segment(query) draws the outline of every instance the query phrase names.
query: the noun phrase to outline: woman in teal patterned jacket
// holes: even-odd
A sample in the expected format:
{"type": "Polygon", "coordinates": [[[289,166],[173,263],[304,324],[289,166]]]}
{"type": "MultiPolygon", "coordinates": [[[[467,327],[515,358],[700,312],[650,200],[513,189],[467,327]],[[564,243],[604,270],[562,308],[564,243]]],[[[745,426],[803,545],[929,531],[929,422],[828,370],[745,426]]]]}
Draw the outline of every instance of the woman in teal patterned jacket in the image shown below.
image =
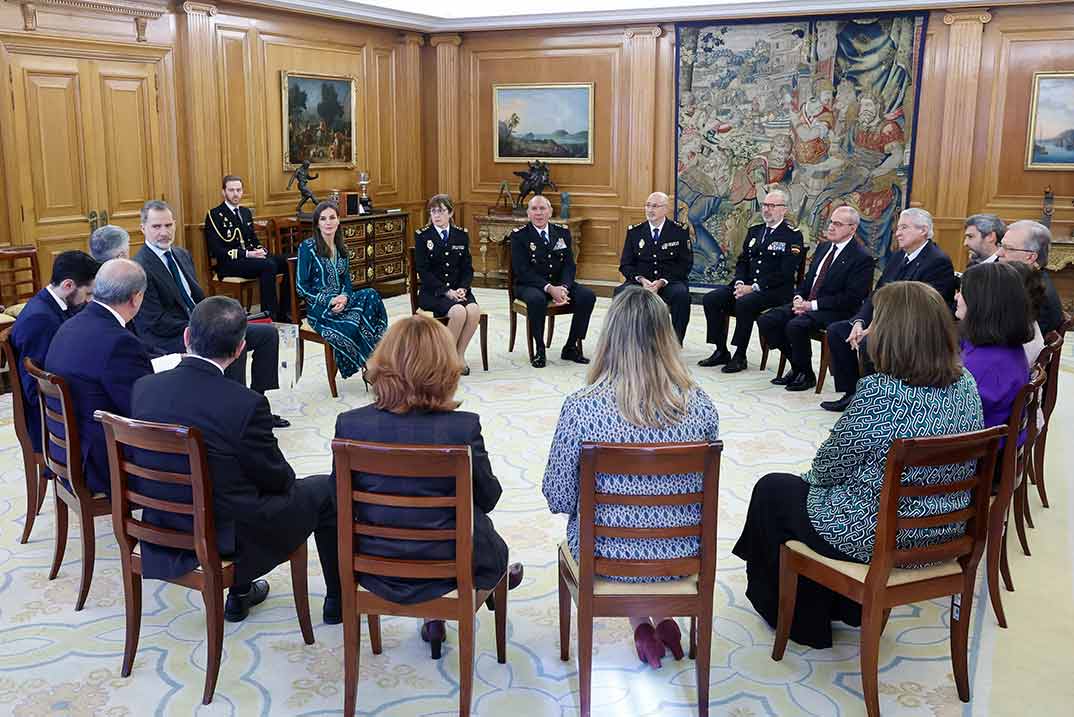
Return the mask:
{"type": "MultiPolygon", "coordinates": [[[[801,476],[777,473],[766,475],[755,485],[742,535],[732,552],[747,562],[747,598],[771,626],[778,622],[779,546],[790,540],[799,540],[826,557],[868,563],[872,556],[887,455],[894,439],[970,432],[983,428],[982,406],[973,377],[961,364],[956,329],[948,306],[934,289],[920,282],[894,282],[878,290],[873,298],[875,313],[867,350],[878,371],[859,380],[854,398],[815,455],[810,470],[801,476]]],[[[860,626],[860,606],[809,580],[800,580],[790,638],[799,643],[820,649],[832,646],[831,622],[835,619],[860,626]]],[[[969,492],[952,495],[905,498],[900,504],[900,516],[920,517],[959,510],[968,506],[969,492]]],[[[902,483],[921,486],[968,479],[974,469],[972,463],[908,469],[902,483]]],[[[954,525],[901,531],[896,538],[899,549],[949,540],[957,530],[954,525]]]]}
{"type": "Polygon", "coordinates": [[[314,236],[301,243],[298,250],[296,290],[306,301],[307,320],[311,328],[323,337],[333,352],[342,377],[347,378],[363,367],[388,327],[386,311],[378,292],[371,288],[354,290],[350,277],[348,253],[339,230],[338,210],[334,203],[326,201],[317,205],[313,214],[314,236]]]}

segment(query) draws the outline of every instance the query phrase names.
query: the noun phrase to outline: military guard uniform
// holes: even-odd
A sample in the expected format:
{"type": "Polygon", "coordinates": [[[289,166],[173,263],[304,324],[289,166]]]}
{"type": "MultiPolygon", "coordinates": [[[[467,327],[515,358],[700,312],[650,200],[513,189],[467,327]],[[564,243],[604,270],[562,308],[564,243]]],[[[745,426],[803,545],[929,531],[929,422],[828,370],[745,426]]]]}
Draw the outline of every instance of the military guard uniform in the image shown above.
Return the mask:
{"type": "Polygon", "coordinates": [[[566,287],[573,312],[570,331],[561,355],[562,359],[583,363],[589,362],[582,354],[581,341],[586,335],[590,318],[595,302],[595,295],[592,290],[575,282],[576,267],[571,247],[571,236],[567,227],[549,222],[541,233],[531,222],[515,230],[510,235],[511,257],[515,296],[526,303],[528,323],[537,348],[532,364],[539,368],[545,365],[545,347],[542,339],[546,308],[550,298],[544,288],[549,285],[566,287]]]}
{"type": "Polygon", "coordinates": [[[795,274],[804,257],[803,238],[801,232],[784,221],[772,229],[763,223],[750,227],[736,265],[734,280],[729,285],[718,287],[706,294],[703,300],[707,329],[707,342],[715,345],[716,349],[710,357],[698,363],[703,366],[713,366],[726,363],[723,372],[732,373],[743,370],[746,366],[745,356],[755,320],[766,309],[790,302],[793,295],[795,274]],[[729,355],[726,347],[728,316],[733,312],[737,321],[732,341],[736,348],[734,356],[729,355]],[[734,288],[741,284],[752,285],[754,291],[735,300],[734,288]]]}
{"type": "Polygon", "coordinates": [[[420,281],[418,296],[418,308],[431,312],[438,317],[446,316],[451,308],[456,305],[465,306],[476,302],[471,289],[473,270],[467,230],[451,225],[448,229],[440,230],[430,224],[415,232],[415,268],[420,281]],[[446,296],[445,291],[464,288],[468,291],[466,300],[458,301],[446,296]]]}
{"type": "Polygon", "coordinates": [[[619,269],[626,281],[614,290],[617,295],[631,285],[641,286],[638,276],[653,281],[663,279],[667,284],[658,290],[659,295],[669,307],[673,326],[681,345],[684,339],[690,315],[690,296],[687,278],[693,263],[693,253],[688,232],[684,227],[670,219],[665,219],[659,230],[651,226],[648,221],[628,227],[619,269]]]}
{"type": "Polygon", "coordinates": [[[261,305],[273,318],[283,318],[289,313],[290,293],[281,287],[281,295],[277,301],[276,274],[288,275],[286,257],[269,254],[264,258],[247,258],[246,251],[263,248],[254,231],[252,212],[245,207],[239,206],[234,212],[225,201],[207,212],[204,222],[204,232],[209,253],[216,261],[216,273],[219,278],[230,277],[259,278],[261,305]]]}

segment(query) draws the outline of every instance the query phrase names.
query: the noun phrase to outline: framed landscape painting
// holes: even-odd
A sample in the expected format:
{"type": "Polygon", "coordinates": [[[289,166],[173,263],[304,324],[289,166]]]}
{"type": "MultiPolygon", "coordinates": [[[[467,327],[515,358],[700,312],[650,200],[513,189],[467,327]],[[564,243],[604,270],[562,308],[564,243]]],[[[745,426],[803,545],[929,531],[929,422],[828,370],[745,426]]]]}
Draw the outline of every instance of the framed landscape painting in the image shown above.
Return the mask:
{"type": "Polygon", "coordinates": [[[355,107],[357,84],[356,78],[289,72],[285,70],[281,72],[284,170],[292,170],[308,159],[312,167],[356,167],[356,114],[355,107]]]}
{"type": "Polygon", "coordinates": [[[1074,171],[1074,72],[1039,72],[1034,74],[1026,157],[1026,169],[1074,171]]]}
{"type": "Polygon", "coordinates": [[[493,85],[493,112],[497,130],[494,139],[494,162],[526,162],[539,159],[547,163],[570,163],[593,164],[593,83],[565,84],[493,85]]]}

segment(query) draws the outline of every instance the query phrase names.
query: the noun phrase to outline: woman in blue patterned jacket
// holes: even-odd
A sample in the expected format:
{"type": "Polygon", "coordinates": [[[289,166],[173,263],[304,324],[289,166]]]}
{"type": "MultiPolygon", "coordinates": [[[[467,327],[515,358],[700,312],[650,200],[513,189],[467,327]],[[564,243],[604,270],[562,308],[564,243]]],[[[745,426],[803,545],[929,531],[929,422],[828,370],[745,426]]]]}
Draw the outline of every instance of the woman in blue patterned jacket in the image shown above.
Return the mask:
{"type": "Polygon", "coordinates": [[[374,288],[354,290],[350,276],[348,254],[339,229],[338,210],[334,202],[326,201],[317,205],[313,215],[314,235],[299,245],[296,278],[296,290],[306,301],[307,320],[311,328],[323,337],[333,352],[342,377],[347,378],[363,367],[387,328],[387,316],[383,302],[374,288]]]}
{"type": "MultiPolygon", "coordinates": [[[[561,410],[544,476],[543,491],[552,513],[568,514],[567,544],[577,562],[579,543],[578,514],[580,450],[582,442],[648,443],[712,441],[718,439],[718,413],[709,396],[695,383],[680,357],[680,346],[663,302],[653,291],[631,286],[612,301],[587,378],[588,385],[567,397],[561,410]]],[[[600,506],[596,516],[598,524],[621,527],[681,527],[700,523],[700,504],[644,508],[626,505],[600,506]]],[[[700,548],[697,537],[660,540],[607,538],[595,537],[595,556],[618,560],[694,557],[700,548]]],[[[639,658],[658,668],[667,646],[678,660],[683,657],[680,632],[674,618],[651,617],[631,618],[639,658]]],[[[637,495],[673,492],[701,492],[701,474],[663,476],[597,475],[598,492],[637,495]]]]}
{"type": "MultiPolygon", "coordinates": [[[[771,626],[777,625],[780,545],[797,539],[825,557],[868,563],[872,556],[887,454],[894,439],[969,432],[983,428],[982,408],[975,381],[961,363],[956,329],[948,306],[934,288],[919,282],[894,282],[878,290],[873,297],[875,315],[867,348],[878,373],[860,378],[854,398],[814,457],[810,470],[801,476],[778,473],[766,475],[755,485],[742,534],[732,552],[746,561],[748,582],[746,597],[771,626]]],[[[819,649],[832,646],[832,619],[860,626],[860,606],[809,580],[800,580],[790,636],[795,642],[819,649]]],[[[925,496],[903,500],[900,516],[919,517],[963,509],[969,502],[968,491],[951,496],[925,496]]],[[[914,485],[945,483],[967,479],[973,471],[970,464],[908,469],[902,483],[914,485]]],[[[902,531],[896,540],[900,549],[951,540],[952,526],[902,531]]]]}

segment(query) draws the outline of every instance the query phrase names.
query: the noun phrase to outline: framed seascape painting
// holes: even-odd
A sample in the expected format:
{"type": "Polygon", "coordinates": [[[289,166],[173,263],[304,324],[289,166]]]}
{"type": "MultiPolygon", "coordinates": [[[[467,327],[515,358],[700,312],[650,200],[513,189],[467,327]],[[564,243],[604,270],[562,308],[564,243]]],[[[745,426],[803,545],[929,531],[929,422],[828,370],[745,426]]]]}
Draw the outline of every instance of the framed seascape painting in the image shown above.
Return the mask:
{"type": "Polygon", "coordinates": [[[524,162],[539,160],[549,163],[570,163],[593,164],[593,83],[579,83],[574,84],[493,85],[493,112],[497,130],[494,139],[494,162],[524,162]]]}
{"type": "Polygon", "coordinates": [[[1038,170],[1074,170],[1074,72],[1039,72],[1034,74],[1026,157],[1026,168],[1038,170]]]}
{"type": "Polygon", "coordinates": [[[341,167],[354,168],[356,164],[356,112],[355,107],[357,84],[356,78],[290,72],[283,70],[281,74],[284,163],[284,170],[292,170],[308,159],[312,167],[341,167]]]}

